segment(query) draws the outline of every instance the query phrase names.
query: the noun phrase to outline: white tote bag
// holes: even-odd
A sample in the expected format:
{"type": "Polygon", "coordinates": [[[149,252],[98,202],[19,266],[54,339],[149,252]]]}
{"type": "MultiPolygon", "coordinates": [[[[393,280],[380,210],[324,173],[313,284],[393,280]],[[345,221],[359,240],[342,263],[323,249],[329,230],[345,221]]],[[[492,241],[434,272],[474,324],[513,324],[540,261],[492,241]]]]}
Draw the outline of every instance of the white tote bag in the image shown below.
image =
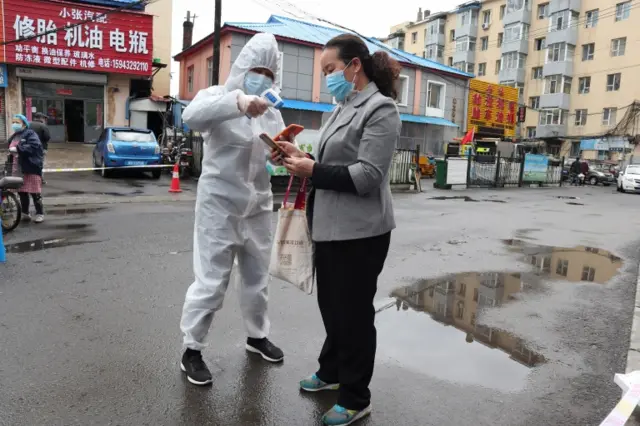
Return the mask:
{"type": "Polygon", "coordinates": [[[294,177],[292,175],[279,213],[278,222],[272,249],[269,272],[272,276],[292,284],[308,294],[312,294],[314,283],[313,247],[306,216],[305,200],[307,180],[303,180],[293,206],[288,201],[289,195],[294,177]]]}

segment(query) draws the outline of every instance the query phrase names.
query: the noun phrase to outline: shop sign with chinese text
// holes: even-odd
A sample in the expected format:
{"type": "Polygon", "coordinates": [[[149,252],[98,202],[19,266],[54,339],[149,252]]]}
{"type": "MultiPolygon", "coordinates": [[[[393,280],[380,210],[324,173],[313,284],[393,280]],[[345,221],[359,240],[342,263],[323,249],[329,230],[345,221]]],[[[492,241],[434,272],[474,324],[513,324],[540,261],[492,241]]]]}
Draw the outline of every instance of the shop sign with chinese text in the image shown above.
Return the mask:
{"type": "Polygon", "coordinates": [[[5,45],[2,53],[7,63],[38,67],[130,74],[149,76],[152,72],[152,64],[153,16],[129,11],[109,13],[111,9],[86,6],[81,4],[34,0],[3,0],[4,8],[4,41],[20,40],[5,45]],[[89,20],[79,26],[74,24],[89,20]]]}
{"type": "Polygon", "coordinates": [[[476,133],[489,132],[506,137],[515,137],[518,109],[518,89],[506,86],[496,84],[492,84],[474,79],[470,81],[467,124],[470,130],[474,125],[476,133]]]}

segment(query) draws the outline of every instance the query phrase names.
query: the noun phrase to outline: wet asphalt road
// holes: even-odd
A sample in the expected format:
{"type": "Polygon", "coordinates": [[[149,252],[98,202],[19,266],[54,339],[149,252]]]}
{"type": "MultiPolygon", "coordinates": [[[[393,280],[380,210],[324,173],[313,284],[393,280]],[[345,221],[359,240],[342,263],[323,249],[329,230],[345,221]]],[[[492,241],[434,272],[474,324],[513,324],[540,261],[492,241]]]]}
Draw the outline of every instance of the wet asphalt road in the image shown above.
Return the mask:
{"type": "MultiPolygon", "coordinates": [[[[624,371],[638,267],[640,196],[618,194],[607,188],[489,190],[396,195],[395,207],[398,225],[376,302],[379,349],[372,388],[374,415],[362,425],[596,425],[607,415],[620,395],[612,374],[624,371]]],[[[48,210],[46,224],[23,226],[6,238],[9,262],[0,269],[0,425],[313,425],[334,402],[332,395],[300,395],[296,380],[313,371],[324,334],[315,299],[274,280],[271,289],[272,339],[286,350],[285,364],[278,366],[267,365],[244,352],[244,337],[236,294],[230,290],[223,310],[215,319],[205,357],[215,374],[212,388],[194,388],[185,381],[177,366],[181,352],[178,322],[185,291],[192,279],[191,262],[193,207],[190,203],[55,207],[48,210]]]]}

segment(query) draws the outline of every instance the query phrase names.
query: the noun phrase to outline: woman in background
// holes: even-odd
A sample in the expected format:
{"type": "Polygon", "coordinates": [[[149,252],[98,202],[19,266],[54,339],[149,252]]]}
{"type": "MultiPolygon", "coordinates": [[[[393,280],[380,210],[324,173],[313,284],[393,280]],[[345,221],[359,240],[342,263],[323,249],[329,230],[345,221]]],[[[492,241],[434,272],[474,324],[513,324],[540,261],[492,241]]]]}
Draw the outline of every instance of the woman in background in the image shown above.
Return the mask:
{"type": "Polygon", "coordinates": [[[42,174],[44,153],[42,144],[36,132],[32,130],[26,117],[20,114],[16,114],[13,118],[12,123],[12,131],[14,132],[9,138],[9,149],[12,154],[13,162],[13,174],[17,176],[20,170],[23,175],[24,182],[22,187],[18,191],[21,203],[23,214],[23,219],[30,220],[29,210],[30,206],[30,197],[32,198],[36,213],[34,220],[35,223],[42,223],[44,219],[44,211],[42,199],[42,174]]]}

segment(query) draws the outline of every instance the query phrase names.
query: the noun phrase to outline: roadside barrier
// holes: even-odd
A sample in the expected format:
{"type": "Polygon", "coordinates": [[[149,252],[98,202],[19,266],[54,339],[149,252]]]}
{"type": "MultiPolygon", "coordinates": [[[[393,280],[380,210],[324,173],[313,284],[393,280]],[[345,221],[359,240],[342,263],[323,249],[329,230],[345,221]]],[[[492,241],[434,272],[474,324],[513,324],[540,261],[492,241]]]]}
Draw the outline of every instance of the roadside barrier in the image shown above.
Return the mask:
{"type": "Polygon", "coordinates": [[[614,381],[622,390],[622,397],[615,407],[599,426],[623,426],[628,420],[640,402],[640,371],[634,371],[627,374],[615,374],[614,381]]]}

